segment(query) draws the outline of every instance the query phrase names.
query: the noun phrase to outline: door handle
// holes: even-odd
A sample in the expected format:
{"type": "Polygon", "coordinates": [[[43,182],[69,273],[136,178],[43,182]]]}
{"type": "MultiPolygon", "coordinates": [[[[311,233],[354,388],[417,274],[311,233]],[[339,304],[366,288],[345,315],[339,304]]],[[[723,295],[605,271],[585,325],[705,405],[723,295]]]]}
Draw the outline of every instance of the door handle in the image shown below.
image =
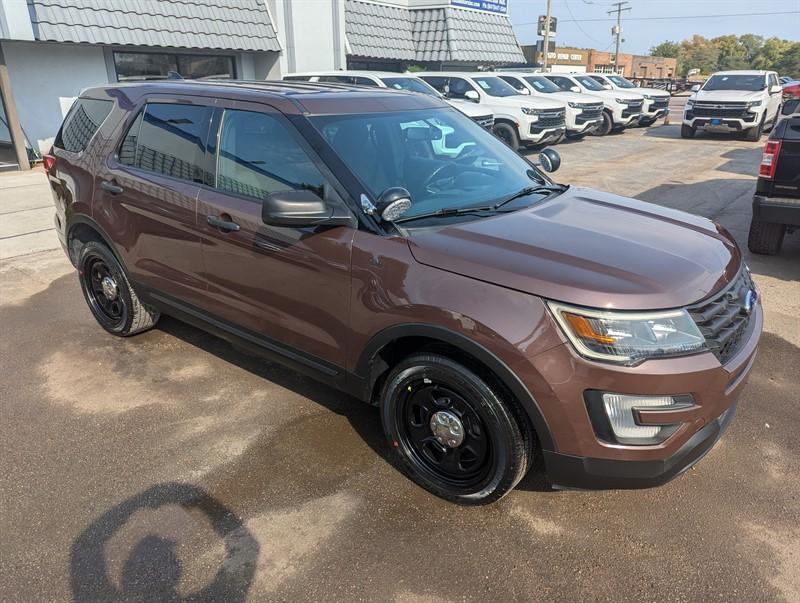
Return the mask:
{"type": "Polygon", "coordinates": [[[225,220],[218,216],[210,215],[207,218],[207,223],[212,226],[217,228],[223,231],[230,232],[240,231],[240,226],[236,222],[225,220]]]}
{"type": "Polygon", "coordinates": [[[124,189],[120,186],[111,181],[103,180],[100,183],[100,187],[104,190],[114,195],[122,193],[124,189]]]}

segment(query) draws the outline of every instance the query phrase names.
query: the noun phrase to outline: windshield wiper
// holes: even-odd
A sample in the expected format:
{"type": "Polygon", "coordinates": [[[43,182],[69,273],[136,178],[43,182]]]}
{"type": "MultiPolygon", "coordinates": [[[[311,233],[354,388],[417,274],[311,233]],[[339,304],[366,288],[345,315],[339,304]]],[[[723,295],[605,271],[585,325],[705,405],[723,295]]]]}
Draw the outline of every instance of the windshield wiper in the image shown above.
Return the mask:
{"type": "Polygon", "coordinates": [[[425,218],[434,217],[449,216],[464,215],[476,212],[491,211],[495,209],[495,206],[478,206],[474,207],[455,208],[455,207],[444,208],[434,211],[411,216],[397,220],[395,220],[395,223],[400,223],[425,218]]]}
{"type": "Polygon", "coordinates": [[[539,193],[547,193],[551,194],[556,193],[561,193],[567,189],[567,185],[553,184],[544,184],[540,185],[526,187],[494,205],[492,209],[497,209],[519,198],[539,193]]]}

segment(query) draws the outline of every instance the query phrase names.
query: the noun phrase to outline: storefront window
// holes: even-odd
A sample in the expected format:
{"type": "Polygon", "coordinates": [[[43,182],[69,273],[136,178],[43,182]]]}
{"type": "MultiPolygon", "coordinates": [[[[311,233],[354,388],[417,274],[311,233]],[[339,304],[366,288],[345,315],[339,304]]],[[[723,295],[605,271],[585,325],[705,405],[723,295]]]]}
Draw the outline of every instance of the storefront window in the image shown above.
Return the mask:
{"type": "Polygon", "coordinates": [[[167,79],[171,72],[178,74],[182,77],[188,79],[216,78],[223,79],[231,79],[236,77],[233,57],[221,55],[207,55],[125,52],[114,52],[114,61],[117,80],[121,82],[130,81],[152,80],[167,79]]]}

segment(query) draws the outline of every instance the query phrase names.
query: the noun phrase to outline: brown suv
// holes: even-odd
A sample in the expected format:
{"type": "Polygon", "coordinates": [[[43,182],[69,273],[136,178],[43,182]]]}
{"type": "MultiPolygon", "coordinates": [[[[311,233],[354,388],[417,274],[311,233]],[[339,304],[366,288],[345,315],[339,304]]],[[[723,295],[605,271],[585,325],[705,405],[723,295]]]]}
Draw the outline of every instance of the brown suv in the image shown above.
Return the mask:
{"type": "MultiPolygon", "coordinates": [[[[45,163],[57,206],[57,229],[95,319],[109,332],[125,337],[152,327],[163,312],[232,340],[379,407],[387,440],[410,477],[435,494],[460,503],[487,503],[512,490],[540,454],[550,482],[557,487],[637,487],[661,484],[690,467],[712,447],[728,423],[753,363],[762,326],[762,311],[748,271],[730,234],[706,219],[606,193],[555,184],[531,163],[442,101],[413,93],[296,82],[177,82],[109,86],[86,91],[74,104],[45,163]]],[[[543,162],[557,168],[557,156],[544,153],[543,162]]]]}

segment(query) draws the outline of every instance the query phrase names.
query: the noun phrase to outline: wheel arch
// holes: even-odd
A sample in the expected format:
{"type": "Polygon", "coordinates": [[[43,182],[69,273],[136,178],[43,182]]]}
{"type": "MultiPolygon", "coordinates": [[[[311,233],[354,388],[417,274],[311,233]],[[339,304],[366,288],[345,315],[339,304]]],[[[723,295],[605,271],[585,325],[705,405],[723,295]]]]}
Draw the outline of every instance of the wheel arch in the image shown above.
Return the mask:
{"type": "Polygon", "coordinates": [[[111,238],[98,223],[89,217],[84,215],[76,215],[69,223],[66,230],[66,235],[68,255],[72,264],[77,267],[82,246],[91,241],[102,243],[107,246],[120,264],[125,268],[121,258],[114,245],[111,238]]]}
{"type": "Polygon", "coordinates": [[[363,350],[354,371],[364,386],[364,396],[369,402],[374,402],[386,376],[393,365],[409,355],[423,349],[437,348],[446,355],[469,366],[484,369],[516,400],[525,412],[523,419],[528,421],[541,445],[543,450],[555,450],[549,427],[534,396],[510,368],[492,352],[474,340],[458,332],[442,326],[418,323],[390,326],[374,336],[363,350]]]}

